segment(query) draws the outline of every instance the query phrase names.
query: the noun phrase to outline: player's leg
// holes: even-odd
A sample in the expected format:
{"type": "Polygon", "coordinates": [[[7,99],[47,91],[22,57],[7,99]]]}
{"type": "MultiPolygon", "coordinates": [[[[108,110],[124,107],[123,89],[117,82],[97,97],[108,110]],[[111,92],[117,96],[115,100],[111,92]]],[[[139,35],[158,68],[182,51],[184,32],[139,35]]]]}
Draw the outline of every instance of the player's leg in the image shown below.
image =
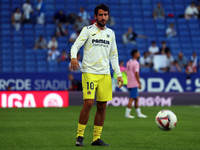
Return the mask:
{"type": "Polygon", "coordinates": [[[86,99],[88,100],[84,100],[83,106],[81,111],[80,114],[79,120],[79,124],[83,124],[86,125],[88,121],[89,117],[89,113],[93,105],[94,101],[94,99],[86,99]]]}
{"type": "Polygon", "coordinates": [[[84,145],[83,142],[84,131],[89,118],[89,113],[92,107],[94,101],[96,85],[94,81],[93,83],[93,78],[94,78],[92,74],[84,73],[82,75],[82,81],[83,93],[83,97],[84,101],[82,109],[80,113],[79,121],[78,125],[77,134],[76,142],[76,146],[82,146],[84,145]]]}
{"type": "Polygon", "coordinates": [[[135,99],[130,97],[129,100],[128,104],[125,111],[125,117],[128,118],[134,118],[134,116],[130,115],[132,107],[132,104],[134,100],[135,99]]]}
{"type": "Polygon", "coordinates": [[[108,101],[112,100],[112,90],[111,79],[110,75],[100,75],[101,77],[98,84],[97,91],[97,109],[94,121],[94,128],[93,137],[93,141],[92,145],[101,146],[109,146],[109,144],[104,143],[100,138],[102,131],[105,118],[105,114],[106,110],[107,102],[108,101]]]}
{"type": "Polygon", "coordinates": [[[130,88],[129,91],[130,92],[129,95],[129,101],[125,111],[125,117],[128,118],[134,118],[134,116],[130,115],[132,106],[132,104],[134,100],[137,96],[136,95],[136,89],[134,88],[130,88]]]}
{"type": "Polygon", "coordinates": [[[147,118],[147,116],[141,113],[141,110],[139,106],[139,98],[138,96],[135,100],[135,108],[137,115],[137,117],[142,118],[147,118]]]}
{"type": "Polygon", "coordinates": [[[82,146],[84,145],[83,142],[84,131],[86,127],[87,122],[88,122],[90,110],[91,110],[94,100],[92,99],[86,99],[88,100],[84,100],[83,106],[81,111],[80,113],[78,127],[77,133],[76,146],[82,146]]]}
{"type": "Polygon", "coordinates": [[[97,141],[95,140],[100,139],[101,134],[105,118],[105,114],[107,102],[98,102],[97,100],[97,109],[94,121],[94,134],[93,141],[97,141]]]}

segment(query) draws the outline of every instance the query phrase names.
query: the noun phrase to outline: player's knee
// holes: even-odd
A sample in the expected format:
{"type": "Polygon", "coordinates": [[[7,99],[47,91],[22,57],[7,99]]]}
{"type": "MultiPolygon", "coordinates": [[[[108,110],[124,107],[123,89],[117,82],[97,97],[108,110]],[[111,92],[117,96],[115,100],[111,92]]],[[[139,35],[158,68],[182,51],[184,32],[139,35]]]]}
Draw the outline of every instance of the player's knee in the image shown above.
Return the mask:
{"type": "Polygon", "coordinates": [[[85,99],[84,104],[85,109],[89,109],[88,110],[92,108],[93,104],[93,101],[87,100],[86,101],[85,99]]]}
{"type": "Polygon", "coordinates": [[[104,105],[98,105],[97,107],[97,111],[104,112],[106,110],[106,106],[104,105]]]}

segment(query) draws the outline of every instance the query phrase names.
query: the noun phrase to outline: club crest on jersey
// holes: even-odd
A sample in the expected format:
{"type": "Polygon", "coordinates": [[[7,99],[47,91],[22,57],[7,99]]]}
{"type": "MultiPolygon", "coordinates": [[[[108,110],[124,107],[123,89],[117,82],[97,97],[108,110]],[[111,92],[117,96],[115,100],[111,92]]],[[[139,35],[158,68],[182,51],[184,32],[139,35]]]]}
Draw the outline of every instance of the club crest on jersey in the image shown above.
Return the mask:
{"type": "Polygon", "coordinates": [[[91,91],[88,91],[87,94],[90,95],[91,93],[91,91]]]}
{"type": "Polygon", "coordinates": [[[108,39],[110,36],[109,34],[106,35],[108,39]]]}

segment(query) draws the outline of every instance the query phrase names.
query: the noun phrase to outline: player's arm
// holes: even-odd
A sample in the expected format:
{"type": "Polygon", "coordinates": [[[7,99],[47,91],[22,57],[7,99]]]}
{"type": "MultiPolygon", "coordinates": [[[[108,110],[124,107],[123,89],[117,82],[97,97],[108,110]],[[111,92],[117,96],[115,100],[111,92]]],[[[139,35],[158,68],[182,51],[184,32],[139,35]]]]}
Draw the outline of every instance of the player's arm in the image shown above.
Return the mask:
{"type": "Polygon", "coordinates": [[[116,44],[115,35],[113,31],[113,35],[112,39],[113,38],[111,42],[111,46],[110,57],[111,64],[113,69],[117,76],[117,79],[119,87],[120,89],[123,85],[123,81],[121,72],[119,66],[118,57],[118,53],[116,44]]]}
{"type": "Polygon", "coordinates": [[[71,48],[70,55],[71,53],[71,69],[75,70],[74,71],[78,69],[78,67],[80,67],[78,62],[77,59],[77,54],[80,48],[87,40],[89,36],[87,27],[84,27],[81,32],[77,39],[76,40],[71,48]]]}
{"type": "Polygon", "coordinates": [[[135,75],[136,79],[139,84],[139,89],[141,89],[141,85],[140,80],[139,72],[136,72],[135,75]]]}
{"type": "Polygon", "coordinates": [[[137,81],[139,85],[139,89],[141,89],[141,85],[140,81],[139,70],[140,68],[139,63],[135,66],[134,71],[135,69],[135,76],[137,81]]]}

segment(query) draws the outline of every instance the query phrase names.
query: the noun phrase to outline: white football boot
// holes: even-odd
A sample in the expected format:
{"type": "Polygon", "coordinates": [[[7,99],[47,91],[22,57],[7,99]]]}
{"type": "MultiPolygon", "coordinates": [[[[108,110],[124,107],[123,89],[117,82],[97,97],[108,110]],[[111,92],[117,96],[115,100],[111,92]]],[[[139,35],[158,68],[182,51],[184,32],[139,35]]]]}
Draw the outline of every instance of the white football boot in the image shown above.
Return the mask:
{"type": "Polygon", "coordinates": [[[141,114],[136,117],[140,118],[147,118],[147,116],[141,113],[141,114]]]}
{"type": "Polygon", "coordinates": [[[127,115],[124,117],[128,118],[132,118],[131,119],[135,118],[135,117],[131,115],[127,115]]]}

